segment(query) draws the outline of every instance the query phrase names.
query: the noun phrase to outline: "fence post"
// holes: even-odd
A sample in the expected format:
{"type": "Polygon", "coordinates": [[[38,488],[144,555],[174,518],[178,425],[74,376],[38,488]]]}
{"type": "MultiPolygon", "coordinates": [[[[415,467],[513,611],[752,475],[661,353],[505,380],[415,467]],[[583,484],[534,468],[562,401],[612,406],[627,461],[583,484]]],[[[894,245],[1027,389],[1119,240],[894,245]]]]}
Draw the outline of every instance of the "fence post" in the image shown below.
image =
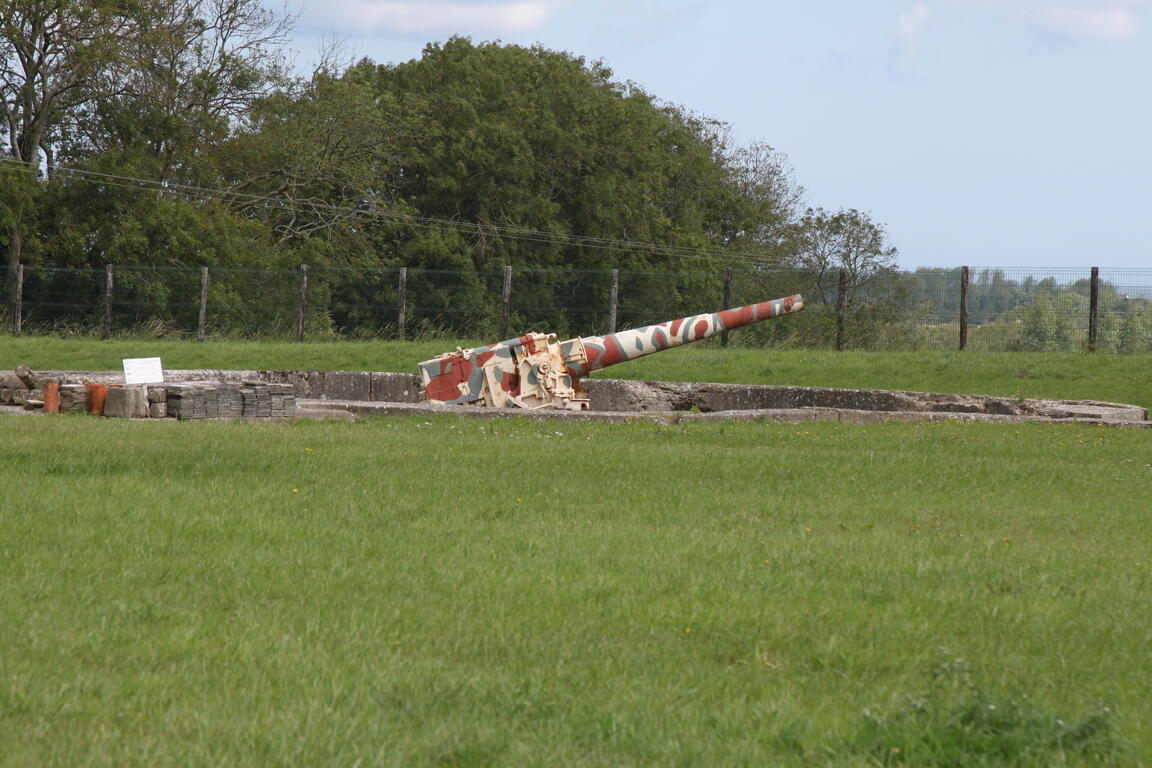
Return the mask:
{"type": "Polygon", "coordinates": [[[14,331],[14,335],[19,336],[22,331],[23,295],[24,265],[18,263],[16,271],[15,300],[14,331]]]}
{"type": "Polygon", "coordinates": [[[112,304],[114,281],[114,266],[110,263],[106,268],[105,302],[104,311],[103,338],[108,340],[111,334],[112,304]]]}
{"type": "Polygon", "coordinates": [[[968,347],[968,300],[969,278],[969,266],[961,266],[961,273],[960,290],[959,351],[966,351],[968,347]]]}
{"type": "Polygon", "coordinates": [[[619,288],[619,269],[615,268],[611,270],[611,281],[610,285],[608,329],[609,333],[615,333],[617,325],[618,294],[619,288]]]}
{"type": "Polygon", "coordinates": [[[297,307],[297,312],[296,335],[297,342],[303,342],[305,337],[305,327],[307,307],[307,299],[309,267],[305,264],[300,264],[299,287],[299,291],[297,307]]]}
{"type": "Polygon", "coordinates": [[[847,288],[847,271],[843,269],[839,269],[839,274],[837,296],[837,322],[836,351],[843,351],[846,320],[847,288]]]}
{"type": "MultiPolygon", "coordinates": [[[[723,283],[723,310],[731,307],[731,291],[733,276],[733,268],[727,267],[724,272],[723,283]]],[[[721,334],[721,347],[727,347],[729,343],[729,332],[725,329],[721,334]]]]}
{"type": "Polygon", "coordinates": [[[508,334],[510,305],[511,286],[512,278],[512,265],[506,265],[504,271],[504,276],[502,296],[501,338],[507,338],[508,334]]]}
{"type": "Polygon", "coordinates": [[[207,300],[208,278],[208,267],[202,267],[200,277],[199,311],[197,329],[197,341],[202,343],[205,339],[206,312],[207,300]]]}
{"type": "Polygon", "coordinates": [[[1091,267],[1090,292],[1089,323],[1089,341],[1088,339],[1089,351],[1096,351],[1098,332],[1099,304],[1099,268],[1095,266],[1091,267]]]}
{"type": "Polygon", "coordinates": [[[406,309],[407,287],[407,267],[402,267],[399,269],[398,282],[398,339],[403,342],[406,338],[406,309]]]}

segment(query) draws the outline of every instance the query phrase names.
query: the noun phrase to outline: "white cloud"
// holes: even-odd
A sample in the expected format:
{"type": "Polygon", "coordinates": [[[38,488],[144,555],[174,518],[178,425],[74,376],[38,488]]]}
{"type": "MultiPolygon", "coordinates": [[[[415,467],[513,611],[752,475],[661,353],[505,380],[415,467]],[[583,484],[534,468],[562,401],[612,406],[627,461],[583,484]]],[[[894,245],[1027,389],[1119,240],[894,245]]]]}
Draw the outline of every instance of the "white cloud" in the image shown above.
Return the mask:
{"type": "Polygon", "coordinates": [[[901,69],[907,69],[918,55],[932,10],[930,6],[924,3],[919,3],[897,17],[896,33],[899,49],[899,62],[901,69]]]}
{"type": "Polygon", "coordinates": [[[324,6],[322,14],[317,12],[312,22],[318,26],[337,26],[343,31],[363,35],[419,35],[489,33],[508,34],[529,31],[541,27],[561,4],[560,0],[465,1],[434,2],[429,0],[330,0],[324,6]]]}
{"type": "Polygon", "coordinates": [[[1109,6],[1092,7],[1087,5],[1065,5],[1041,7],[1035,10],[1035,19],[1040,25],[1065,37],[1076,39],[1090,39],[1106,41],[1121,41],[1132,37],[1139,31],[1140,23],[1138,9],[1128,4],[1117,4],[1109,6]]]}
{"type": "MultiPolygon", "coordinates": [[[[1152,14],[1152,0],[930,0],[930,6],[970,7],[1069,40],[1085,40],[1115,42],[1131,39],[1139,33],[1146,18],[1152,14]]],[[[916,20],[911,18],[907,23],[911,24],[916,20]]],[[[901,15],[902,22],[908,13],[901,15]]]]}

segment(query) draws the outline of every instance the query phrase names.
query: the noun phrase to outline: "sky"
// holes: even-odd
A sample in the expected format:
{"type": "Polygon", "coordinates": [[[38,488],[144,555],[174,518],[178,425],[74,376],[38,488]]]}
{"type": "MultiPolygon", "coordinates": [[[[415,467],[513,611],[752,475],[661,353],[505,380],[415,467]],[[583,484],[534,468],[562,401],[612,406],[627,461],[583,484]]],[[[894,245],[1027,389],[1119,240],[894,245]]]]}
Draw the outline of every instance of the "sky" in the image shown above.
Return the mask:
{"type": "Polygon", "coordinates": [[[765,141],[788,157],[810,206],[860,209],[885,226],[902,268],[955,266],[1152,268],[1152,0],[503,0],[302,0],[294,41],[298,66],[317,60],[324,41],[339,41],[351,55],[391,64],[418,58],[425,44],[459,35],[482,41],[542,46],[605,62],[618,80],[636,82],[650,94],[730,125],[737,141],[765,141]]]}

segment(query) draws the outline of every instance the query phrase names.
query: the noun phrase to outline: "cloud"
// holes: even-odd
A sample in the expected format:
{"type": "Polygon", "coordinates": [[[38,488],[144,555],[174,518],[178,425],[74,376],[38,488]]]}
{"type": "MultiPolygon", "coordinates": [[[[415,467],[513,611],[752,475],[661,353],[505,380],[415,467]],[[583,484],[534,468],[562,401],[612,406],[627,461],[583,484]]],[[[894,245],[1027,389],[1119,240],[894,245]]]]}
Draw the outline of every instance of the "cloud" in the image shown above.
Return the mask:
{"type": "Polygon", "coordinates": [[[930,11],[937,7],[968,8],[1066,40],[1083,41],[1120,42],[1134,38],[1141,30],[1145,19],[1152,14],[1152,0],[926,0],[898,17],[898,35],[902,41],[915,39],[930,11]]]}
{"type": "Polygon", "coordinates": [[[541,27],[562,4],[561,0],[492,0],[434,2],[430,0],[329,0],[312,21],[316,26],[337,27],[342,31],[363,35],[397,35],[401,36],[486,33],[511,34],[529,31],[541,27]]]}
{"type": "Polygon", "coordinates": [[[1139,9],[1129,4],[1118,4],[1093,7],[1085,5],[1058,5],[1035,8],[1034,17],[1041,26],[1062,36],[1073,39],[1087,39],[1105,41],[1121,41],[1134,37],[1140,28],[1139,9]]]}
{"type": "Polygon", "coordinates": [[[899,51],[898,56],[900,69],[908,69],[918,55],[931,13],[932,8],[924,3],[918,3],[912,8],[898,16],[896,24],[896,34],[899,51]]]}

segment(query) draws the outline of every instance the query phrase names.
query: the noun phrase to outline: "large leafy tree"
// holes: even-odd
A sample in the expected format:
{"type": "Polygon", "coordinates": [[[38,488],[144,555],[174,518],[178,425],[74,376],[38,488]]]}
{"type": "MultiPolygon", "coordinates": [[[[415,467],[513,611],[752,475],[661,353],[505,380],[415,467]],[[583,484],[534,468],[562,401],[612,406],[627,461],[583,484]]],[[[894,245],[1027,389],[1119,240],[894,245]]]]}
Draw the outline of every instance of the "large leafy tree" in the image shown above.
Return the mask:
{"type": "Polygon", "coordinates": [[[131,15],[124,4],[99,0],[72,3],[67,0],[1,0],[0,5],[0,116],[3,120],[8,161],[4,168],[4,183],[0,185],[2,217],[7,230],[7,263],[10,273],[21,260],[24,243],[25,218],[38,190],[28,180],[38,175],[45,152],[50,156],[63,122],[92,96],[89,87],[118,53],[117,44],[132,25],[131,15]]]}
{"type": "MultiPolygon", "coordinates": [[[[668,254],[676,246],[693,249],[743,248],[761,250],[778,239],[772,229],[793,215],[797,189],[784,163],[764,147],[738,152],[728,146],[725,127],[653,98],[636,84],[616,82],[607,66],[562,52],[457,39],[428,46],[419,60],[374,67],[378,91],[393,103],[401,142],[398,196],[426,216],[477,224],[468,234],[468,257],[477,269],[503,264],[597,267],[622,264],[685,268],[702,262],[668,254]],[[626,256],[593,240],[573,241],[562,236],[660,243],[663,249],[636,248],[626,256]],[[560,238],[512,237],[509,227],[553,234],[560,238]]],[[[366,61],[358,69],[374,68],[366,61]]]]}

